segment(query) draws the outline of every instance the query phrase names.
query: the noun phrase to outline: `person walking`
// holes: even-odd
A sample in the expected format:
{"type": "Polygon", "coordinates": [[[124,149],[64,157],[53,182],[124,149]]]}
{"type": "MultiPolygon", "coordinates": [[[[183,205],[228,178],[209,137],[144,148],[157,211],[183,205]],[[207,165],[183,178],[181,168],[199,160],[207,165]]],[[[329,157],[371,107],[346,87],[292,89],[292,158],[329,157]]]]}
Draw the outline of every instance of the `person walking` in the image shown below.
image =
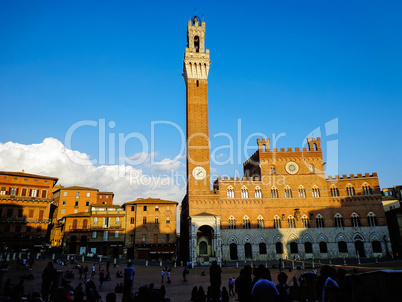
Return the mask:
{"type": "Polygon", "coordinates": [[[165,275],[164,269],[162,269],[161,274],[161,281],[163,284],[164,280],[164,273],[165,275]]]}
{"type": "Polygon", "coordinates": [[[171,282],[171,278],[170,280],[171,275],[171,271],[169,270],[168,269],[167,276],[167,281],[169,285],[171,282]]]}
{"type": "Polygon", "coordinates": [[[84,268],[83,272],[84,274],[84,279],[86,280],[87,279],[88,269],[89,271],[87,264],[84,268]]]}
{"type": "Polygon", "coordinates": [[[233,278],[231,277],[230,277],[228,282],[229,294],[229,295],[233,295],[233,296],[235,295],[234,288],[234,284],[235,282],[233,278]]]}
{"type": "Polygon", "coordinates": [[[100,283],[100,288],[102,287],[103,283],[105,280],[105,274],[104,270],[101,270],[100,274],[98,275],[100,275],[99,279],[100,283]]]}
{"type": "Polygon", "coordinates": [[[187,276],[189,272],[189,271],[187,267],[185,267],[183,271],[183,281],[186,282],[187,280],[187,276]]]}
{"type": "Polygon", "coordinates": [[[135,271],[132,265],[131,261],[129,261],[127,265],[124,269],[124,284],[123,301],[129,301],[132,290],[135,271]]]}

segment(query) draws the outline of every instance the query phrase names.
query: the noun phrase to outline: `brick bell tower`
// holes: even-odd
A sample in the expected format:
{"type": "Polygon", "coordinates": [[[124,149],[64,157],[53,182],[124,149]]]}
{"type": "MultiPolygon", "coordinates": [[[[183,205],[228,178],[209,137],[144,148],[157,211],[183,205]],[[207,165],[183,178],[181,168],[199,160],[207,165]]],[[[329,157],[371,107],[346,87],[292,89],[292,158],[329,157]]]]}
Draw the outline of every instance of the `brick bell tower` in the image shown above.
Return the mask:
{"type": "Polygon", "coordinates": [[[201,22],[200,18],[195,16],[188,22],[187,33],[187,45],[185,49],[183,68],[183,75],[186,86],[186,107],[187,151],[187,179],[188,183],[187,190],[188,195],[194,195],[210,194],[210,154],[208,120],[208,74],[211,61],[210,60],[209,49],[205,49],[205,22],[201,22]]]}

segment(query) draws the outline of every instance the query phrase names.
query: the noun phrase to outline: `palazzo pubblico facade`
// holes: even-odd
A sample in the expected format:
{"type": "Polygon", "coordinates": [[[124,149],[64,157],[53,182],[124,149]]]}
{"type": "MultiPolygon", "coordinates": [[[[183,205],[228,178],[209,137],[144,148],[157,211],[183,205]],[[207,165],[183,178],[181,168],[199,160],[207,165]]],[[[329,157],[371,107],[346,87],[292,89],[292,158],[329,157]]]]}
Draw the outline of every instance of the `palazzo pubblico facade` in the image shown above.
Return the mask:
{"type": "Polygon", "coordinates": [[[190,261],[233,260],[269,260],[283,258],[338,258],[373,257],[386,255],[391,249],[377,173],[327,177],[324,172],[324,164],[320,138],[308,138],[303,148],[271,148],[269,139],[258,139],[255,153],[244,164],[244,177],[231,178],[225,177],[216,179],[211,190],[210,181],[210,158],[208,120],[208,76],[210,64],[210,52],[205,47],[205,23],[195,16],[188,22],[187,37],[183,68],[186,87],[187,145],[187,171],[188,183],[187,194],[182,202],[181,225],[181,243],[182,255],[190,261]]]}

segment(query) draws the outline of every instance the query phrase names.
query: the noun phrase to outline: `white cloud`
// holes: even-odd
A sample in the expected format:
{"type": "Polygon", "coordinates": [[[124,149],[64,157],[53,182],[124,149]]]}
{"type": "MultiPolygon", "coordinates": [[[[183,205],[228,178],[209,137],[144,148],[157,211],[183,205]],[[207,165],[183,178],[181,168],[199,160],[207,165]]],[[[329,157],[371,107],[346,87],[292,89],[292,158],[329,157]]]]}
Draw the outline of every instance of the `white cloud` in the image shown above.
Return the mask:
{"type": "Polygon", "coordinates": [[[115,193],[115,205],[141,198],[152,197],[176,201],[180,202],[185,194],[185,174],[177,171],[184,165],[181,161],[166,158],[158,162],[153,162],[149,159],[154,155],[143,155],[148,159],[138,166],[122,165],[106,165],[94,166],[87,154],[74,150],[67,149],[60,141],[54,138],[47,138],[40,144],[25,145],[12,142],[0,143],[0,169],[4,171],[20,171],[24,169],[26,173],[38,174],[60,178],[58,184],[66,186],[77,185],[98,188],[102,191],[111,191],[115,193]]]}

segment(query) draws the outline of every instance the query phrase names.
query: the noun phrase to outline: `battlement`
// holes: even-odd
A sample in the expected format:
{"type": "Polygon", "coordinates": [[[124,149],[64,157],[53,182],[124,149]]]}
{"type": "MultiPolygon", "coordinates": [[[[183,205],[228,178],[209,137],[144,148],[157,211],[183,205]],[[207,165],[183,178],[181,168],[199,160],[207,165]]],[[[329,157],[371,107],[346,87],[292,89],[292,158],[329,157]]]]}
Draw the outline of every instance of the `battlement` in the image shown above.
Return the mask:
{"type": "Polygon", "coordinates": [[[315,138],[313,137],[311,138],[307,138],[308,150],[309,151],[320,151],[321,149],[321,138],[319,137],[315,138]]]}
{"type": "MultiPolygon", "coordinates": [[[[290,147],[286,149],[287,148],[281,148],[280,147],[279,152],[300,152],[302,150],[303,152],[312,151],[321,151],[321,138],[319,137],[315,138],[314,137],[310,138],[307,138],[307,141],[308,147],[303,147],[300,151],[300,147],[295,147],[294,150],[290,147]]],[[[258,138],[257,141],[258,147],[258,151],[261,152],[271,152],[270,145],[270,139],[258,138]]],[[[278,152],[278,148],[273,148],[273,152],[278,152]]]]}
{"type": "Polygon", "coordinates": [[[258,146],[258,150],[261,152],[269,152],[270,150],[270,140],[268,137],[267,139],[263,138],[258,138],[257,141],[258,146]]]}
{"type": "Polygon", "coordinates": [[[231,177],[225,176],[223,177],[218,177],[216,181],[220,182],[225,181],[239,182],[248,181],[259,181],[261,180],[260,177],[256,176],[252,177],[231,177]]]}
{"type": "Polygon", "coordinates": [[[375,172],[371,174],[370,173],[366,173],[363,175],[360,173],[356,175],[352,174],[348,175],[346,174],[341,175],[343,176],[338,175],[332,176],[328,176],[327,180],[331,181],[332,180],[350,179],[362,179],[372,177],[378,177],[377,173],[375,172]]]}

